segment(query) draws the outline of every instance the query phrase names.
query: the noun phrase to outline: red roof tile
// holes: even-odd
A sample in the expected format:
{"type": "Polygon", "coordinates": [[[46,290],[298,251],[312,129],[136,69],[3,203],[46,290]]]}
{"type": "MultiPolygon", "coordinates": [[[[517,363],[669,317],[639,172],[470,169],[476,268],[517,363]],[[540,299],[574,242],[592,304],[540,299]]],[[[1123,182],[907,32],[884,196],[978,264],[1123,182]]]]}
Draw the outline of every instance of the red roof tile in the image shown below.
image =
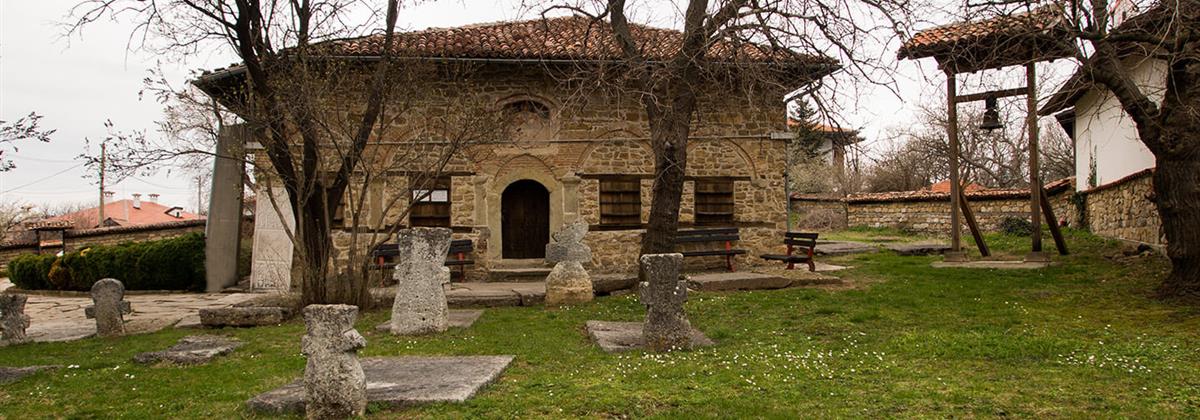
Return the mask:
{"type": "MultiPolygon", "coordinates": [[[[545,60],[617,60],[625,58],[614,41],[607,23],[580,16],[572,16],[521,21],[481,24],[452,28],[441,28],[395,34],[393,54],[403,57],[502,59],[545,60]]],[[[727,61],[771,62],[786,65],[809,64],[837,64],[829,57],[797,53],[793,51],[750,44],[738,44],[722,41],[713,45],[707,53],[711,59],[727,61]]],[[[631,24],[631,32],[643,54],[650,60],[667,60],[677,51],[682,35],[680,31],[631,24]]],[[[351,56],[376,56],[382,54],[384,35],[378,34],[363,37],[328,41],[315,46],[328,49],[329,54],[351,56]]]]}
{"type": "Polygon", "coordinates": [[[902,44],[897,55],[901,58],[917,59],[927,57],[937,57],[942,60],[961,55],[974,66],[966,70],[1000,67],[1036,59],[1061,58],[1071,53],[1069,39],[1064,35],[1069,23],[1058,6],[1047,5],[1028,12],[999,16],[983,20],[954,23],[920,31],[902,44]]]}
{"type": "MultiPolygon", "coordinates": [[[[134,208],[132,199],[125,199],[106,203],[104,208],[105,218],[111,222],[110,226],[129,226],[146,225],[187,220],[204,220],[203,216],[181,211],[179,218],[167,213],[173,208],[158,203],[142,200],[139,208],[134,208]]],[[[75,229],[86,229],[99,226],[97,219],[98,214],[97,207],[91,208],[43,220],[38,223],[65,221],[72,222],[75,229]]]]}

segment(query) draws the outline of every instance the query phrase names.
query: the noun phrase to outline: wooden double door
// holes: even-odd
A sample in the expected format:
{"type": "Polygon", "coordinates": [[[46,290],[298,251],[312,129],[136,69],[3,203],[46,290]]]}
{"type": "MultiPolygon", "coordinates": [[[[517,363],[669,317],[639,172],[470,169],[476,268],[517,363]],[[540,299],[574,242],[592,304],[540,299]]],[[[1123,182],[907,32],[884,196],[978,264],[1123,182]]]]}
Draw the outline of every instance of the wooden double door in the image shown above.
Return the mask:
{"type": "Polygon", "coordinates": [[[501,214],[502,258],[517,259],[545,258],[545,245],[549,242],[550,219],[549,191],[538,182],[531,180],[520,180],[509,185],[503,192],[501,198],[501,214]]]}

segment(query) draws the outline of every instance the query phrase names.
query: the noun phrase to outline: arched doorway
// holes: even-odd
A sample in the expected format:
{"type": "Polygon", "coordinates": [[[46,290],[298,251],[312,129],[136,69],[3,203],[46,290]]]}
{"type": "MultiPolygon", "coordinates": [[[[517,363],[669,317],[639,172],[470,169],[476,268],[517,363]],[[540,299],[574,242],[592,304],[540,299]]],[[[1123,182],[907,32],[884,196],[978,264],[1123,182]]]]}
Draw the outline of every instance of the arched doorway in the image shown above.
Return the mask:
{"type": "Polygon", "coordinates": [[[527,179],[513,182],[502,192],[501,205],[502,258],[523,259],[545,257],[545,246],[549,241],[550,214],[549,209],[549,192],[541,183],[527,179]]]}

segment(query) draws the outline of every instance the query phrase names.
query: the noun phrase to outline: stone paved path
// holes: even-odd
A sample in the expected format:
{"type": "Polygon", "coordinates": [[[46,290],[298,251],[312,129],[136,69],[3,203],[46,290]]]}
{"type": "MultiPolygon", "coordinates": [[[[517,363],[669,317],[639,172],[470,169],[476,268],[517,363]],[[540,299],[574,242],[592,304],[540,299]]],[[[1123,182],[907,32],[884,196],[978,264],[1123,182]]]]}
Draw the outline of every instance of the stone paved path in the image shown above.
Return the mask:
{"type": "MultiPolygon", "coordinates": [[[[127,332],[131,334],[157,331],[170,326],[186,327],[199,325],[198,309],[230,306],[254,298],[256,294],[238,293],[226,294],[177,293],[173,294],[126,294],[125,299],[130,301],[134,312],[125,317],[127,332]]],[[[84,307],[92,304],[91,298],[86,296],[52,296],[29,294],[26,313],[31,319],[27,334],[31,340],[40,342],[76,340],[95,334],[95,321],[85,317],[84,307]]],[[[7,279],[0,279],[0,292],[11,286],[7,279]]]]}

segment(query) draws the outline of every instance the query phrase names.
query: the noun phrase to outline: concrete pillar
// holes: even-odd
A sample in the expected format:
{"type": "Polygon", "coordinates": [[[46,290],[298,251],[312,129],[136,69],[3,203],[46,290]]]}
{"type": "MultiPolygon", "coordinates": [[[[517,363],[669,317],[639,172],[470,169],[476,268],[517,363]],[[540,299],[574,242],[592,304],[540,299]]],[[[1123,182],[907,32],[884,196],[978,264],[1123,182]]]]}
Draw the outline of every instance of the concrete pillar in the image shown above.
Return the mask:
{"type": "Polygon", "coordinates": [[[248,129],[243,125],[225,126],[219,134],[215,152],[214,165],[206,227],[205,263],[206,275],[206,291],[218,293],[221,289],[238,284],[237,267],[243,204],[244,149],[248,129]]]}

